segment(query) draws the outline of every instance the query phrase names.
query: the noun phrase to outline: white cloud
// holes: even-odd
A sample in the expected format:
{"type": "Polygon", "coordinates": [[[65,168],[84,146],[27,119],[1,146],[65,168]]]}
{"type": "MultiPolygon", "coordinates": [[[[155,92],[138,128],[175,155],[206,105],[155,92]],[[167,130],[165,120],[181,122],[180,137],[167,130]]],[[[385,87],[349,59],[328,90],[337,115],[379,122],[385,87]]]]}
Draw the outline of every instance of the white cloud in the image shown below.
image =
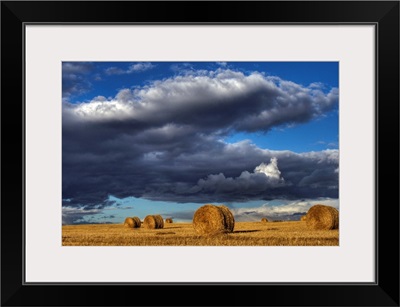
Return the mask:
{"type": "Polygon", "coordinates": [[[269,164],[262,163],[258,166],[255,168],[254,173],[263,173],[268,177],[273,178],[279,180],[281,180],[281,173],[278,168],[278,161],[276,157],[271,158],[271,159],[269,164]]]}
{"type": "Polygon", "coordinates": [[[151,63],[148,62],[144,63],[139,63],[131,65],[128,70],[127,73],[137,72],[141,72],[149,70],[155,67],[156,66],[151,63]]]}

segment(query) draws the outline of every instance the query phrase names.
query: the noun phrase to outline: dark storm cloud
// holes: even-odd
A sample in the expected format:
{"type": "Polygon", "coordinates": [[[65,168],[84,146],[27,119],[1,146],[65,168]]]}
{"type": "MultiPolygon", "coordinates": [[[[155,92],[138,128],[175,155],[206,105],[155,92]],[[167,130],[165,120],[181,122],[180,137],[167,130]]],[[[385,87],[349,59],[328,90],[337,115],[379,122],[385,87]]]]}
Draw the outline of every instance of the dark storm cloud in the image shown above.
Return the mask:
{"type": "Polygon", "coordinates": [[[84,62],[64,62],[62,65],[62,72],[65,74],[81,74],[88,73],[92,71],[94,67],[92,63],[84,62]]]}
{"type": "Polygon", "coordinates": [[[272,190],[278,188],[287,186],[287,184],[281,176],[281,172],[279,170],[276,157],[274,157],[269,164],[262,163],[254,169],[254,172],[244,171],[237,177],[227,177],[222,173],[209,175],[204,179],[199,179],[196,185],[189,190],[189,194],[193,193],[196,194],[228,195],[237,199],[241,199],[243,197],[255,197],[262,194],[263,192],[272,190]]]}
{"type": "Polygon", "coordinates": [[[63,110],[63,198],[71,200],[65,206],[83,206],[87,209],[107,206],[106,201],[110,195],[120,198],[133,197],[176,202],[219,202],[282,198],[289,199],[338,196],[338,150],[297,154],[289,151],[271,151],[261,149],[247,141],[234,144],[227,144],[221,141],[223,137],[236,131],[267,131],[273,127],[291,125],[307,121],[322,115],[337,104],[337,90],[333,89],[326,94],[315,88],[306,88],[294,83],[256,73],[246,76],[239,72],[221,69],[214,72],[201,72],[158,81],[149,86],[134,90],[124,89],[112,100],[97,98],[90,102],[75,105],[64,102],[63,110]],[[272,169],[259,172],[255,168],[269,165],[274,158],[277,162],[275,175],[272,169]]]}
{"type": "Polygon", "coordinates": [[[88,216],[88,217],[102,213],[102,209],[85,209],[81,207],[65,206],[63,204],[62,213],[62,224],[67,225],[75,223],[85,222],[85,217],[88,216]]]}
{"type": "Polygon", "coordinates": [[[230,154],[230,159],[224,159],[224,150],[220,151],[214,160],[214,156],[204,156],[203,160],[199,161],[198,156],[193,158],[198,165],[188,165],[185,169],[185,164],[180,165],[178,158],[175,165],[178,174],[184,172],[191,175],[183,175],[167,182],[157,183],[148,185],[142,196],[150,199],[183,202],[226,202],[245,201],[259,199],[269,200],[276,199],[291,199],[325,197],[338,198],[338,174],[336,170],[338,163],[338,151],[333,150],[310,154],[297,154],[292,152],[260,150],[245,142],[235,147],[244,147],[245,157],[238,148],[236,155],[230,154]],[[277,158],[281,175],[280,180],[252,171],[262,163],[270,161],[271,158],[277,158]],[[303,183],[303,179],[314,174],[316,169],[318,173],[324,174],[324,180],[317,185],[313,183],[309,185],[303,183]]]}
{"type": "Polygon", "coordinates": [[[86,79],[85,75],[89,74],[94,68],[93,64],[89,63],[75,62],[66,62],[62,64],[62,94],[64,98],[70,96],[84,93],[90,89],[91,83],[86,79]]]}

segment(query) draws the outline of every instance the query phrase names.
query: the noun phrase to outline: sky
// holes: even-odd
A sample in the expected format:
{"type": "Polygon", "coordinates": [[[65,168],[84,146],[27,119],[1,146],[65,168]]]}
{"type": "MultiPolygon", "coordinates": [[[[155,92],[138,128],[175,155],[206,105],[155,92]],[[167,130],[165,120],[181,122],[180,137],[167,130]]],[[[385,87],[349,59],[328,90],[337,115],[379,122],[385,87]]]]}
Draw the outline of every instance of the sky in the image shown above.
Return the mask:
{"type": "Polygon", "coordinates": [[[313,205],[319,203],[339,207],[338,195],[339,155],[339,62],[157,62],[62,62],[62,212],[63,224],[101,223],[121,223],[128,216],[138,216],[143,220],[147,214],[160,214],[166,218],[171,217],[177,222],[190,222],[197,208],[207,203],[224,204],[231,209],[237,221],[258,221],[263,217],[273,220],[297,220],[313,205]]]}

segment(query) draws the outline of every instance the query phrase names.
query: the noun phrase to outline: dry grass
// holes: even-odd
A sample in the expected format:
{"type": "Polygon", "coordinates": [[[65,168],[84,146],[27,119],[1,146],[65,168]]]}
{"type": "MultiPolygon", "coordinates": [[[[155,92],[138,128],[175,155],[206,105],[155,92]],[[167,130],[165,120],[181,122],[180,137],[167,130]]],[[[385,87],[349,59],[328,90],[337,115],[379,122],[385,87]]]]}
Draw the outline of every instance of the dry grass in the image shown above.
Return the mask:
{"type": "Polygon", "coordinates": [[[322,204],[318,204],[311,207],[308,211],[306,217],[306,223],[308,228],[314,230],[325,230],[338,229],[339,225],[339,213],[337,209],[330,206],[320,205],[322,204]]]}
{"type": "Polygon", "coordinates": [[[233,215],[227,207],[223,205],[218,206],[211,204],[206,204],[195,211],[193,218],[193,226],[196,232],[201,235],[209,236],[213,236],[232,232],[234,228],[235,222],[233,215]]]}
{"type": "Polygon", "coordinates": [[[230,233],[223,235],[211,237],[198,235],[195,230],[192,223],[181,223],[165,224],[163,229],[129,228],[125,227],[121,224],[73,225],[62,226],[62,245],[65,246],[339,246],[339,230],[310,230],[304,222],[297,221],[274,223],[261,223],[257,221],[255,222],[236,222],[234,231],[230,233]]]}
{"type": "Polygon", "coordinates": [[[149,229],[160,229],[164,227],[164,221],[161,215],[149,215],[147,216],[146,216],[143,222],[143,227],[149,229]]]}

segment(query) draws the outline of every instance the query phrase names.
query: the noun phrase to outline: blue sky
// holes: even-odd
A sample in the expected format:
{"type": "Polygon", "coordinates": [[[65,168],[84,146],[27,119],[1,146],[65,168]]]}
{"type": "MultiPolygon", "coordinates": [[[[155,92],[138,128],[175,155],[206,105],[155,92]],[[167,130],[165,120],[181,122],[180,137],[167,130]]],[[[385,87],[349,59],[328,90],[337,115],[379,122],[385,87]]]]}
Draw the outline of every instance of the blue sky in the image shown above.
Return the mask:
{"type": "Polygon", "coordinates": [[[195,209],[205,203],[223,203],[231,207],[238,220],[257,220],[261,217],[293,219],[314,203],[323,201],[338,207],[339,99],[339,64],[334,62],[63,62],[63,223],[108,222],[117,223],[132,215],[143,218],[148,214],[158,213],[179,221],[189,221],[195,209]]]}

